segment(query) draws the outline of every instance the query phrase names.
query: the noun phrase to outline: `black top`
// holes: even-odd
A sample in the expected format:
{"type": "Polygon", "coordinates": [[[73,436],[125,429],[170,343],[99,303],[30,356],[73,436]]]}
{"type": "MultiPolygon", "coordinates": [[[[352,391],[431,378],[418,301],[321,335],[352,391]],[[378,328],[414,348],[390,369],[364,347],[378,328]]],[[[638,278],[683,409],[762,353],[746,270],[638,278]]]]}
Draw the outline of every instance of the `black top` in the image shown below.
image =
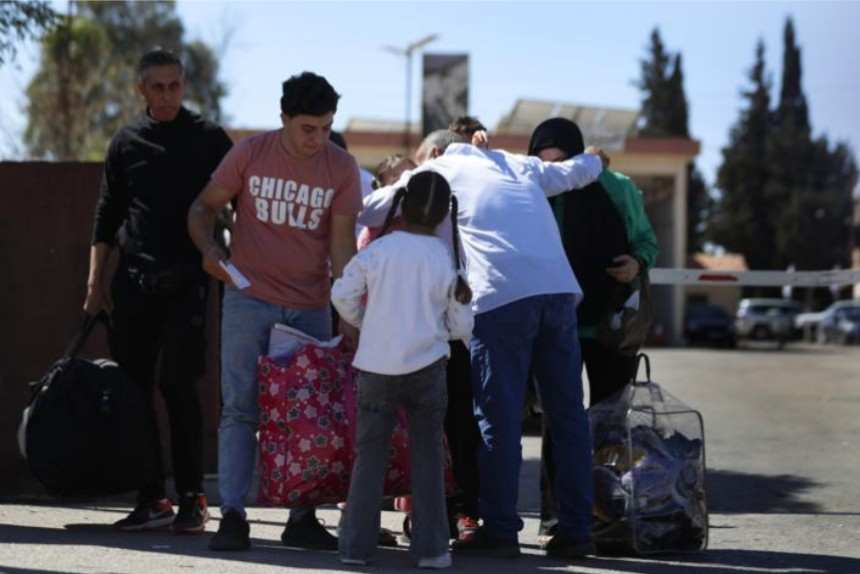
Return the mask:
{"type": "Polygon", "coordinates": [[[105,163],[99,198],[96,208],[92,243],[114,244],[120,227],[124,228],[124,252],[159,269],[181,264],[199,264],[202,258],[187,232],[187,215],[191,204],[208,182],[210,175],[233,144],[223,129],[183,107],[172,122],[156,122],[145,113],[119,130],[110,143],[105,163]]]}
{"type": "MultiPolygon", "coordinates": [[[[584,295],[582,303],[577,308],[578,324],[583,327],[591,327],[597,325],[606,312],[617,307],[625,301],[631,292],[631,285],[616,281],[605,271],[617,256],[631,253],[626,227],[623,219],[603,185],[597,180],[581,190],[573,190],[550,199],[553,206],[561,206],[562,218],[559,222],[561,235],[566,253],[584,295]]],[[[567,118],[555,117],[544,121],[536,127],[530,139],[529,155],[538,155],[541,150],[549,148],[560,148],[568,158],[584,152],[584,140],[579,127],[567,118]]]]}
{"type": "Polygon", "coordinates": [[[561,228],[562,241],[570,263],[585,296],[577,309],[579,325],[587,326],[596,325],[607,311],[624,302],[631,292],[630,286],[617,281],[606,272],[606,268],[612,266],[615,257],[631,252],[624,222],[604,187],[597,181],[584,188],[563,194],[551,199],[563,204],[561,228]]]}

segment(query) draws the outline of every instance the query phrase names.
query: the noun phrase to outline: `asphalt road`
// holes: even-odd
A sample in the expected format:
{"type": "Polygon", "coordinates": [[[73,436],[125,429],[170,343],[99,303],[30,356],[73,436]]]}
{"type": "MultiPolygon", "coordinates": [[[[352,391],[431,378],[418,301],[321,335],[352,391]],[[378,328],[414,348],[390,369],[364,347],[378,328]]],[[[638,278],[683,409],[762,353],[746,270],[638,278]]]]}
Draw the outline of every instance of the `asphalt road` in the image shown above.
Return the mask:
{"type": "MultiPolygon", "coordinates": [[[[594,558],[571,565],[542,557],[536,543],[538,501],[537,482],[539,438],[525,438],[520,503],[526,526],[520,537],[526,555],[516,561],[455,557],[454,570],[495,573],[545,571],[588,573],[696,574],[764,573],[783,574],[808,573],[860,574],[860,447],[860,349],[801,345],[778,351],[764,344],[758,347],[729,351],[688,349],[651,350],[653,378],[674,395],[701,411],[705,419],[708,465],[708,498],[711,524],[709,550],[699,554],[654,558],[594,558]]],[[[207,537],[177,537],[167,533],[117,534],[108,525],[129,510],[123,501],[83,505],[48,504],[22,500],[0,505],[0,572],[14,574],[39,572],[171,574],[205,569],[210,572],[343,572],[351,569],[340,564],[335,553],[303,552],[282,548],[279,538],[287,512],[277,509],[251,508],[253,551],[236,554],[213,554],[206,549],[207,537]]],[[[402,549],[380,549],[375,566],[356,571],[395,572],[414,568],[409,553],[402,549]]],[[[384,525],[399,531],[402,514],[384,512],[384,525]]],[[[319,514],[332,528],[339,518],[336,509],[323,509],[319,514]]],[[[216,519],[208,527],[216,530],[216,519]]]]}

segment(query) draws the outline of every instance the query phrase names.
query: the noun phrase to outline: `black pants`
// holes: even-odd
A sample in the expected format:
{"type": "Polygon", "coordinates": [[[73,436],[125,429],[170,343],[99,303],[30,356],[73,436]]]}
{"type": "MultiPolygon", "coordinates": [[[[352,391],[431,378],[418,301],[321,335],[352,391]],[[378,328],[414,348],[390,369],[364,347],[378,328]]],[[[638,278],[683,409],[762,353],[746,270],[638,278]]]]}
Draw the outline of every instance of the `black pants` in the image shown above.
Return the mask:
{"type": "Polygon", "coordinates": [[[205,277],[180,278],[167,290],[142,283],[140,274],[123,261],[117,271],[112,286],[114,304],[109,339],[110,352],[132,381],[144,388],[155,464],[152,476],[141,477],[141,486],[138,496],[138,503],[149,503],[165,497],[165,475],[159,434],[156,418],[154,388],[158,387],[164,400],[168,417],[173,470],[177,494],[203,492],[203,424],[200,399],[197,384],[204,367],[206,302],[208,283],[205,277]]]}
{"type": "MultiPolygon", "coordinates": [[[[590,338],[580,338],[583,363],[588,375],[590,396],[589,404],[594,405],[608,398],[627,384],[635,376],[636,358],[619,354],[615,351],[607,348],[590,338]]],[[[545,415],[542,419],[541,477],[541,513],[540,534],[554,534],[558,521],[558,504],[553,491],[556,469],[552,454],[551,437],[548,420],[545,415]]]]}
{"type": "Polygon", "coordinates": [[[448,501],[449,516],[464,514],[477,518],[479,485],[477,456],[480,439],[480,434],[474,414],[473,398],[471,384],[471,361],[469,349],[460,341],[450,342],[451,354],[447,366],[447,386],[449,402],[445,420],[445,428],[452,459],[452,470],[459,490],[448,501]]]}

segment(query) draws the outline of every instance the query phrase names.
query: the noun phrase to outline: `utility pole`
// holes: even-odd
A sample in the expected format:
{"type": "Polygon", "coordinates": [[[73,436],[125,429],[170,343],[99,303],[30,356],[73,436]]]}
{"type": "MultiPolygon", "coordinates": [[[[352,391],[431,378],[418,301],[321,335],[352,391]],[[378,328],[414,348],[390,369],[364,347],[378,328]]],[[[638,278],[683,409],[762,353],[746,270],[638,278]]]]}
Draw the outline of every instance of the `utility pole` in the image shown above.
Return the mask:
{"type": "Polygon", "coordinates": [[[383,50],[387,51],[396,55],[405,57],[406,63],[405,114],[405,122],[404,126],[403,143],[404,151],[408,154],[410,147],[411,102],[412,82],[412,54],[426,45],[439,38],[439,34],[431,34],[414,41],[403,48],[390,46],[383,46],[383,50]]]}

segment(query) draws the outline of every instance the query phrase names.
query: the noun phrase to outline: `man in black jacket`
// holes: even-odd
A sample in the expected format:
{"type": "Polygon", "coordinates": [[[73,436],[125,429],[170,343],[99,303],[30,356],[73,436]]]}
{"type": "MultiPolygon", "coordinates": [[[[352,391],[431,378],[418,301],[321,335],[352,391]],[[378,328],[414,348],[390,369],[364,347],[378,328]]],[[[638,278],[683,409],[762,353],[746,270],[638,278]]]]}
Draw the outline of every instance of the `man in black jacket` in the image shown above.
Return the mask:
{"type": "Polygon", "coordinates": [[[140,454],[152,457],[152,474],[141,478],[136,508],[113,526],[127,532],[172,526],[176,532],[202,532],[208,517],[206,497],[203,493],[202,460],[203,425],[197,380],[203,371],[206,300],[209,280],[201,268],[201,257],[187,233],[186,216],[191,204],[232,144],[225,131],[182,106],[185,79],[183,65],[175,55],[161,49],[144,54],[138,65],[138,90],[146,102],[146,111],[118,131],[109,145],[95,216],[85,310],[90,315],[106,309],[111,315],[109,344],[114,357],[134,382],[145,388],[153,452],[140,454]],[[160,444],[155,418],[154,387],[161,389],[169,420],[172,460],[179,505],[177,516],[166,496],[160,444]],[[119,236],[120,261],[109,290],[105,285],[105,269],[109,255],[119,236]]]}

